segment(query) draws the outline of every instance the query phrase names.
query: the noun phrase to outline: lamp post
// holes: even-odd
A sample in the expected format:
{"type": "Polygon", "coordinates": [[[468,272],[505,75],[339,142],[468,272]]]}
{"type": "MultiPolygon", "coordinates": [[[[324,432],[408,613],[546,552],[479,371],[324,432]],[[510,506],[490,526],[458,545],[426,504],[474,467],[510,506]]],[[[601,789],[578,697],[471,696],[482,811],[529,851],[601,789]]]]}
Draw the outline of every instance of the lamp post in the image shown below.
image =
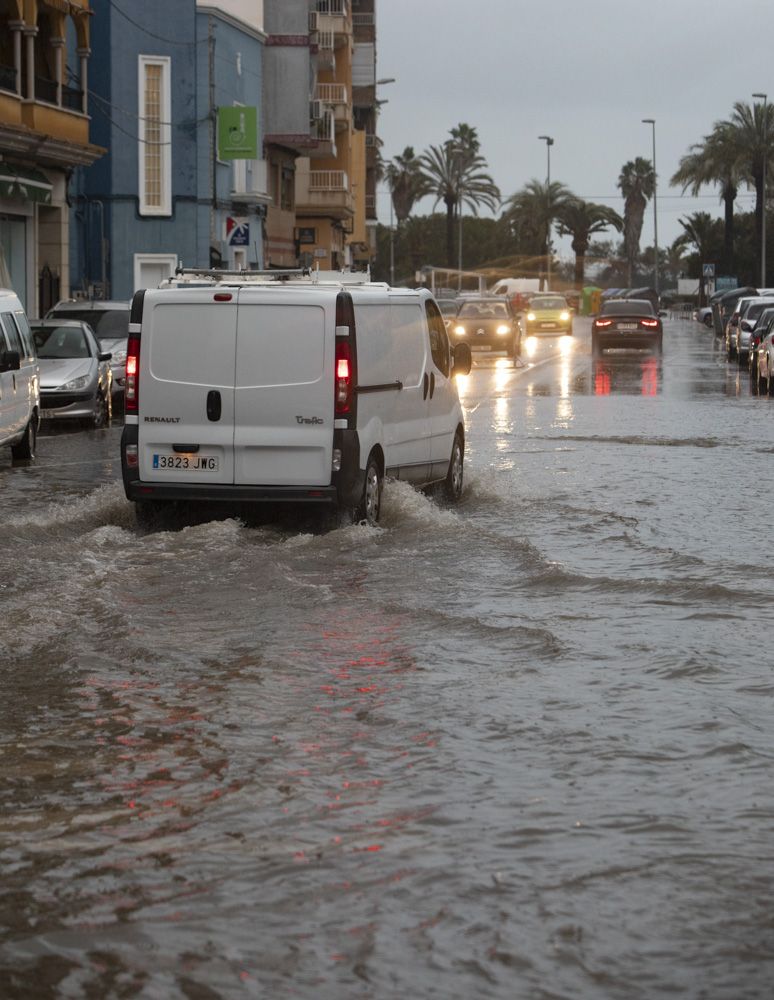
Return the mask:
{"type": "Polygon", "coordinates": [[[767,95],[763,93],[755,93],[751,96],[756,99],[761,99],[763,103],[763,150],[762,165],[763,169],[761,227],[761,288],[766,288],[766,215],[767,193],[767,95]]]}
{"type": "Polygon", "coordinates": [[[642,123],[650,124],[652,128],[653,172],[654,176],[653,189],[653,210],[654,232],[654,289],[658,295],[659,289],[658,241],[657,226],[657,185],[656,162],[656,154],[655,119],[649,118],[642,119],[642,123]]]}
{"type": "Polygon", "coordinates": [[[550,148],[554,143],[554,139],[546,135],[540,135],[538,139],[546,142],[547,162],[547,207],[549,214],[547,220],[546,249],[547,291],[550,290],[551,276],[551,233],[552,219],[550,213],[550,148]]]}

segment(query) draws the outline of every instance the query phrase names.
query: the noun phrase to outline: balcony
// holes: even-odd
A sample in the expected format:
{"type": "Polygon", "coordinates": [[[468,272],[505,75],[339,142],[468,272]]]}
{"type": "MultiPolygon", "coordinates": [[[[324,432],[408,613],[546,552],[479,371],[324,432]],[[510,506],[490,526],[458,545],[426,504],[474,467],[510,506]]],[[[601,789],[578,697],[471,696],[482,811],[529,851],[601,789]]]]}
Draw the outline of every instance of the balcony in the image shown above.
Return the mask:
{"type": "Polygon", "coordinates": [[[340,130],[348,127],[351,122],[352,112],[347,88],[344,84],[332,83],[318,83],[315,88],[314,98],[332,111],[335,122],[336,128],[340,130]]]}
{"type": "Polygon", "coordinates": [[[296,173],[296,208],[297,216],[319,216],[343,220],[350,219],[354,213],[354,200],[349,187],[349,179],[346,171],[329,170],[313,171],[306,173],[296,173]]]}
{"type": "Polygon", "coordinates": [[[335,119],[333,111],[318,101],[312,101],[310,109],[311,113],[310,130],[312,139],[316,145],[307,155],[314,158],[323,158],[328,159],[335,158],[337,154],[336,140],[335,119]]]}
{"type": "Polygon", "coordinates": [[[0,90],[6,91],[15,94],[17,82],[17,71],[14,66],[0,65],[0,90]]]}
{"type": "Polygon", "coordinates": [[[266,203],[271,200],[267,192],[268,180],[267,164],[265,160],[233,160],[232,169],[232,178],[230,198],[233,203],[244,204],[253,204],[266,203]]]}
{"type": "Polygon", "coordinates": [[[321,31],[317,33],[318,42],[317,65],[319,70],[335,74],[336,69],[335,38],[334,32],[330,31],[321,31]]]}
{"type": "Polygon", "coordinates": [[[351,21],[348,16],[348,6],[345,0],[316,0],[316,10],[310,14],[310,24],[314,23],[314,31],[321,33],[327,31],[332,33],[334,37],[334,46],[338,48],[346,44],[352,32],[351,21]]]}

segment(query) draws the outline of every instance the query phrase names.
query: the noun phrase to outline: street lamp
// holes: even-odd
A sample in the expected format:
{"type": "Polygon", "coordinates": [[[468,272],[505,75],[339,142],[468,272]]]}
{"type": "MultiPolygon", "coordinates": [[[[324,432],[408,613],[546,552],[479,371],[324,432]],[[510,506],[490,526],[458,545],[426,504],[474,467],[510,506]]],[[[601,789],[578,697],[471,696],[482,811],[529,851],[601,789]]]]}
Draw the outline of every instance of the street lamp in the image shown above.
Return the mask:
{"type": "Polygon", "coordinates": [[[653,190],[654,243],[654,290],[658,294],[659,288],[658,244],[657,225],[657,185],[656,162],[656,156],[655,119],[648,118],[642,119],[642,123],[650,124],[652,128],[653,170],[654,177],[653,190]]]}
{"type": "Polygon", "coordinates": [[[761,225],[761,288],[766,288],[766,212],[767,190],[767,95],[763,93],[753,93],[752,98],[763,100],[763,179],[761,225]]]}
{"type": "Polygon", "coordinates": [[[550,290],[551,276],[551,231],[552,219],[550,213],[550,148],[554,143],[554,139],[546,135],[540,135],[538,139],[546,142],[547,160],[547,204],[548,212],[546,242],[547,274],[547,286],[546,290],[550,290]]]}

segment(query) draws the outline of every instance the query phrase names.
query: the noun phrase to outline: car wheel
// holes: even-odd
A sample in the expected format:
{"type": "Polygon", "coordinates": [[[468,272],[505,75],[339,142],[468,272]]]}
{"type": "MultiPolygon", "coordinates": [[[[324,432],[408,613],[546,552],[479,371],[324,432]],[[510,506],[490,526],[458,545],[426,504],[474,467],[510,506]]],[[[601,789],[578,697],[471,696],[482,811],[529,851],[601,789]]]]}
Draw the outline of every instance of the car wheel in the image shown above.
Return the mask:
{"type": "Polygon", "coordinates": [[[109,418],[109,405],[104,395],[99,391],[95,397],[94,408],[92,417],[86,422],[95,429],[100,429],[107,425],[109,418]]]}
{"type": "Polygon", "coordinates": [[[713,327],[713,320],[711,315],[707,315],[702,319],[703,324],[709,328],[713,327]]]}
{"type": "Polygon", "coordinates": [[[376,458],[372,455],[369,457],[365,474],[361,500],[355,513],[355,519],[359,522],[364,522],[373,527],[378,524],[380,514],[383,480],[379,464],[376,458]]]}
{"type": "Polygon", "coordinates": [[[168,519],[171,505],[163,502],[146,500],[146,501],[135,501],[135,516],[138,527],[145,531],[158,530],[163,530],[168,519]]]}
{"type": "Polygon", "coordinates": [[[765,380],[766,393],[769,397],[773,394],[774,390],[774,381],[772,378],[772,374],[771,369],[768,365],[765,380]]]}
{"type": "Polygon", "coordinates": [[[37,433],[37,417],[33,415],[26,426],[24,434],[21,440],[17,443],[11,446],[12,460],[33,460],[35,457],[37,433]]]}
{"type": "Polygon", "coordinates": [[[461,497],[463,488],[464,462],[464,445],[462,436],[458,431],[454,438],[448,471],[444,484],[444,494],[447,500],[453,503],[458,502],[461,497]]]}

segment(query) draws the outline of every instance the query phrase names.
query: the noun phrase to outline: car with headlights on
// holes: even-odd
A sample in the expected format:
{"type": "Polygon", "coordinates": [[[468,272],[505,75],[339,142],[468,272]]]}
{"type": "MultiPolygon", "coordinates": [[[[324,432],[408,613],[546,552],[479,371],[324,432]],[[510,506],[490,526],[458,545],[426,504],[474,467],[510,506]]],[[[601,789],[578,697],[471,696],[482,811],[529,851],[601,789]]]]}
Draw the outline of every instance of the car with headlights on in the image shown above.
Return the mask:
{"type": "Polygon", "coordinates": [[[80,321],[40,320],[31,323],[32,336],[36,347],[40,371],[41,418],[52,420],[78,420],[96,428],[105,426],[112,417],[112,385],[111,354],[104,351],[88,324],[80,321]]]}
{"type": "Polygon", "coordinates": [[[571,335],[573,329],[572,310],[564,296],[556,293],[539,293],[531,296],[528,304],[519,316],[522,336],[561,335],[571,335]]]}
{"type": "Polygon", "coordinates": [[[597,356],[604,350],[610,348],[645,348],[661,353],[663,342],[663,328],[661,319],[656,313],[651,301],[644,299],[611,299],[603,304],[599,313],[592,322],[591,335],[591,354],[597,356]]]}
{"type": "Polygon", "coordinates": [[[515,358],[520,352],[520,335],[517,321],[508,298],[500,296],[488,296],[484,297],[467,297],[461,300],[457,314],[449,329],[451,343],[467,343],[472,350],[487,351],[503,351],[515,358]]]}
{"type": "Polygon", "coordinates": [[[113,404],[122,402],[125,384],[125,371],[130,310],[130,302],[121,300],[61,300],[46,314],[46,319],[77,320],[87,323],[97,336],[102,351],[111,353],[112,384],[113,404]]]}

